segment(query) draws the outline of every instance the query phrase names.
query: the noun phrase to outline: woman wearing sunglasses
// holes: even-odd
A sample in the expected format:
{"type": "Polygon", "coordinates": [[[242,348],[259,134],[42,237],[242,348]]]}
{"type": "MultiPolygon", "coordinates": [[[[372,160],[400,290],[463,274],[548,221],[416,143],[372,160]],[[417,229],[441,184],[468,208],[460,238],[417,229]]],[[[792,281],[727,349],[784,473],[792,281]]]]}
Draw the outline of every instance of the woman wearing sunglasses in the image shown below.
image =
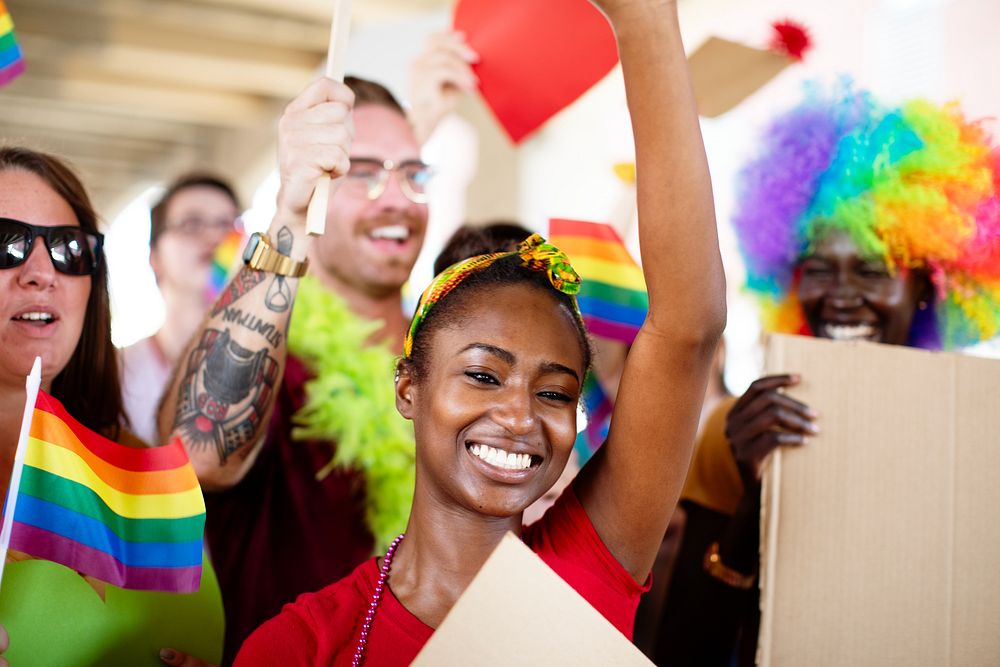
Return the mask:
{"type": "MultiPolygon", "coordinates": [[[[52,156],[17,147],[0,147],[0,481],[4,495],[8,486],[23,411],[25,379],[36,356],[42,358],[42,389],[60,401],[71,415],[88,428],[122,444],[141,448],[147,445],[123,428],[124,421],[116,352],[111,340],[107,271],[97,217],[82,184],[64,164],[52,156]]],[[[156,652],[137,654],[134,647],[153,627],[169,627],[175,643],[207,658],[217,657],[221,651],[221,603],[213,571],[205,560],[201,592],[188,596],[123,590],[85,578],[65,567],[12,552],[8,557],[0,600],[0,621],[11,635],[8,659],[20,664],[156,664],[156,652]]]]}

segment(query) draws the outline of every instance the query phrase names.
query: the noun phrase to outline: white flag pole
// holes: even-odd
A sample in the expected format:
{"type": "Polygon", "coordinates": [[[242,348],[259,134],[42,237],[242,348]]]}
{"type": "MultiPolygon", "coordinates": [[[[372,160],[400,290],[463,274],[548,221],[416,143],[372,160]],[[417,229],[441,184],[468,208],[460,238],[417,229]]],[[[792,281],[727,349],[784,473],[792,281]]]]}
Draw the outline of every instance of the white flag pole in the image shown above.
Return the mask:
{"type": "Polygon", "coordinates": [[[40,387],[41,373],[41,357],[36,357],[31,370],[26,379],[26,398],[24,412],[7,495],[7,501],[4,511],[2,527],[0,531],[0,582],[2,577],[9,547],[17,497],[23,469],[26,449],[37,395],[40,387]]]}
{"type": "MultiPolygon", "coordinates": [[[[325,76],[343,82],[351,12],[351,0],[335,0],[334,4],[325,76]]],[[[309,234],[320,235],[324,234],[329,196],[330,178],[329,174],[324,174],[318,181],[308,206],[306,227],[309,234]]]]}

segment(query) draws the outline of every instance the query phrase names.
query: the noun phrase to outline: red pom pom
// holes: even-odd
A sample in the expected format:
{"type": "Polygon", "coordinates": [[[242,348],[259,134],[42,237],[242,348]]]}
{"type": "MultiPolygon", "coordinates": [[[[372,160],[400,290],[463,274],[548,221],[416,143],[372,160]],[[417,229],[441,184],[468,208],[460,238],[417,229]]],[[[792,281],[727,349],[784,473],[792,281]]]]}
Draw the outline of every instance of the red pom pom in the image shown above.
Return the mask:
{"type": "Polygon", "coordinates": [[[779,53],[786,55],[795,60],[801,61],[805,52],[812,46],[810,37],[805,27],[790,20],[773,22],[772,26],[775,32],[769,44],[770,49],[779,53]]]}

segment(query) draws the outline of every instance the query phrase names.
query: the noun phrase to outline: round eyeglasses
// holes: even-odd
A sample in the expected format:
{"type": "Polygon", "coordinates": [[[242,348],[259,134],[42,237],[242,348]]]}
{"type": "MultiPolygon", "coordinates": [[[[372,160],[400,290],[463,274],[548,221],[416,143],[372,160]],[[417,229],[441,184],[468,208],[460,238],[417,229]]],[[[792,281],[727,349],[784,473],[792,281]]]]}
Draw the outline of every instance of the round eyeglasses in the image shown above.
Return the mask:
{"type": "Polygon", "coordinates": [[[346,177],[346,186],[364,190],[369,200],[377,200],[387,189],[390,172],[396,172],[402,192],[411,202],[425,204],[428,200],[426,188],[433,174],[431,167],[419,160],[407,160],[397,164],[393,161],[366,157],[355,157],[350,159],[350,167],[346,177]]]}
{"type": "Polygon", "coordinates": [[[213,219],[203,218],[196,216],[192,216],[182,218],[175,222],[167,223],[165,230],[170,231],[174,231],[183,236],[198,236],[208,232],[228,232],[234,229],[241,229],[242,222],[240,218],[223,218],[213,219]]]}

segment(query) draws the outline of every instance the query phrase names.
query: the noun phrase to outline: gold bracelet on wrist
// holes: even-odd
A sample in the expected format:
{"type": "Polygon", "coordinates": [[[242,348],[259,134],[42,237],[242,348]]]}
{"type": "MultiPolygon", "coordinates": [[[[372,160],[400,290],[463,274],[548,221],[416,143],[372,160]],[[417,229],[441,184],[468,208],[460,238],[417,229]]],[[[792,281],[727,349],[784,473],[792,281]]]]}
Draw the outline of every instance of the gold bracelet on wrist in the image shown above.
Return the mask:
{"type": "Polygon", "coordinates": [[[725,565],[722,561],[719,552],[719,542],[713,542],[706,553],[703,562],[704,569],[710,576],[732,587],[742,590],[748,590],[754,586],[756,579],[755,575],[746,575],[725,565]]]}

